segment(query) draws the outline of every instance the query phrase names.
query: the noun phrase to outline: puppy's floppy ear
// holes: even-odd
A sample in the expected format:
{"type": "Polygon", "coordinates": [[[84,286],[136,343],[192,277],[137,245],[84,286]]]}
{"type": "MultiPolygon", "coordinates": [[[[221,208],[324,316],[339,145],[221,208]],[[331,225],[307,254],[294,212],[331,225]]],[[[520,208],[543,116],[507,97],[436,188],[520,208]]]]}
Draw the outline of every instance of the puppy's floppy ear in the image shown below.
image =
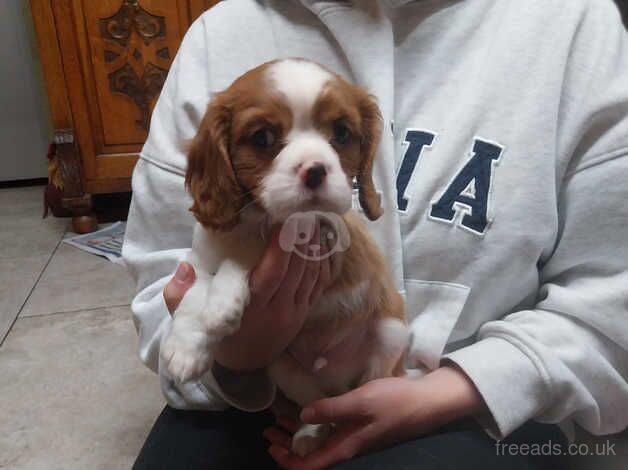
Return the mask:
{"type": "Polygon", "coordinates": [[[217,230],[227,231],[233,228],[239,222],[239,213],[242,207],[243,201],[241,190],[236,178],[229,154],[229,143],[231,119],[231,111],[228,98],[225,94],[217,94],[210,104],[201,124],[198,133],[188,147],[188,165],[185,181],[186,187],[193,199],[191,210],[199,222],[205,226],[217,230]]]}
{"type": "Polygon", "coordinates": [[[380,111],[375,99],[366,93],[360,97],[359,108],[362,121],[361,150],[361,156],[362,158],[357,176],[357,180],[359,191],[359,198],[360,204],[366,216],[371,220],[376,220],[383,214],[380,195],[376,192],[372,177],[373,165],[381,137],[382,127],[382,119],[380,111]]]}

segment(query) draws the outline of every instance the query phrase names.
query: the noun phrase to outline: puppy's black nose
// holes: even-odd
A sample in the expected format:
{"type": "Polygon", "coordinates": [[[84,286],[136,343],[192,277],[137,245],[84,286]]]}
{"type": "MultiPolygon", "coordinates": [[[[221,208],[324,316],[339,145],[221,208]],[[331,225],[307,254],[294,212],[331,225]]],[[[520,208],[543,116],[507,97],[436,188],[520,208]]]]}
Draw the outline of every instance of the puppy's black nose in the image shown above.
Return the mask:
{"type": "Polygon", "coordinates": [[[319,187],[323,182],[327,173],[325,166],[321,163],[315,163],[305,172],[304,179],[304,183],[308,188],[313,190],[319,187]]]}

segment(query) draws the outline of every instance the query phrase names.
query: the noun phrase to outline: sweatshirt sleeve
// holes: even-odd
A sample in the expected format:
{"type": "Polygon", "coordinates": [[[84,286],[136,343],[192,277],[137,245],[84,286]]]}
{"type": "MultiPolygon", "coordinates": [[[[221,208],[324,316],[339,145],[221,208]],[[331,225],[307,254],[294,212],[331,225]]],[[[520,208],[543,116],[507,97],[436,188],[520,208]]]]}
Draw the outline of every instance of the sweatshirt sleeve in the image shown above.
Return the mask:
{"type": "Polygon", "coordinates": [[[202,17],[189,30],[174,61],[166,83],[153,113],[150,133],[133,174],[133,196],[129,214],[123,252],[124,260],[137,284],[137,294],[132,304],[133,318],[139,337],[139,357],[148,367],[158,373],[162,390],[169,404],[174,407],[188,409],[222,409],[230,405],[250,412],[268,407],[274,398],[274,388],[263,371],[238,373],[224,369],[217,364],[198,381],[180,384],[174,382],[159,359],[161,343],[170,327],[171,319],[162,292],[181,261],[185,259],[190,250],[195,220],[189,211],[191,200],[185,191],[184,180],[186,157],[183,144],[194,136],[210,98],[208,71],[208,53],[202,17]]]}
{"type": "MultiPolygon", "coordinates": [[[[474,383],[487,404],[492,418],[483,423],[494,437],[502,439],[529,419],[559,424],[568,434],[575,423],[596,435],[620,432],[628,426],[628,240],[626,229],[628,222],[628,90],[628,37],[611,2],[603,1],[590,11],[581,28],[581,33],[590,37],[576,39],[575,47],[586,48],[574,51],[571,69],[588,85],[579,90],[586,98],[564,105],[573,109],[562,125],[570,125],[564,136],[576,128],[579,137],[571,145],[571,158],[559,190],[559,233],[553,256],[539,269],[540,289],[536,308],[513,313],[500,320],[487,323],[480,329],[476,343],[444,356],[461,367],[474,383]]],[[[566,77],[566,92],[576,96],[578,78],[566,77]]]]}

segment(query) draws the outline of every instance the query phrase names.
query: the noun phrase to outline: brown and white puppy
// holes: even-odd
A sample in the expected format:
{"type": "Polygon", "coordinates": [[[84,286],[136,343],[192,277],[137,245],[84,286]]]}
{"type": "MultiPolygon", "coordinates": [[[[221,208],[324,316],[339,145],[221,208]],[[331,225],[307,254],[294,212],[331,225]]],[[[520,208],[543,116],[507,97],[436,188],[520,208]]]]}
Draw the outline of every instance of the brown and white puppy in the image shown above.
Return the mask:
{"type": "MultiPolygon", "coordinates": [[[[284,223],[279,242],[285,250],[295,250],[300,240],[309,240],[316,220],[320,225],[321,241],[296,254],[306,256],[325,244],[332,269],[332,285],[312,309],[304,327],[287,351],[269,367],[269,375],[286,397],[301,406],[320,398],[341,394],[371,379],[403,374],[402,357],[408,337],[402,299],[394,287],[383,256],[368,235],[359,215],[351,210],[354,180],[358,187],[360,204],[367,218],[375,220],[383,213],[371,174],[381,132],[381,116],[376,102],[363,90],[317,64],[301,59],[285,59],[264,64],[239,77],[230,87],[213,98],[190,150],[186,183],[194,201],[191,209],[198,220],[189,261],[198,275],[174,315],[172,326],[162,348],[162,357],[173,377],[182,382],[198,377],[210,368],[210,344],[236,331],[249,298],[249,273],[265,249],[264,237],[272,224],[284,223]]],[[[294,437],[293,448],[302,456],[312,451],[326,438],[329,428],[305,425],[294,437]]]]}

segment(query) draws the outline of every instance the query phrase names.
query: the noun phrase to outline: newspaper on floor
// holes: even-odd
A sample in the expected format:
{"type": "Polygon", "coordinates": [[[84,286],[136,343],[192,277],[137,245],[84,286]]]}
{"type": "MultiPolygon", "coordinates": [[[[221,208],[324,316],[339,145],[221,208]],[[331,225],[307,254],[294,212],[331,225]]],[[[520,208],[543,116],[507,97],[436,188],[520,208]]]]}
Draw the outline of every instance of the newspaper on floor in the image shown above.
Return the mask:
{"type": "Polygon", "coordinates": [[[102,256],[117,264],[123,264],[121,252],[125,234],[126,222],[118,222],[105,228],[88,234],[75,236],[64,239],[63,241],[68,244],[90,253],[102,256]]]}

